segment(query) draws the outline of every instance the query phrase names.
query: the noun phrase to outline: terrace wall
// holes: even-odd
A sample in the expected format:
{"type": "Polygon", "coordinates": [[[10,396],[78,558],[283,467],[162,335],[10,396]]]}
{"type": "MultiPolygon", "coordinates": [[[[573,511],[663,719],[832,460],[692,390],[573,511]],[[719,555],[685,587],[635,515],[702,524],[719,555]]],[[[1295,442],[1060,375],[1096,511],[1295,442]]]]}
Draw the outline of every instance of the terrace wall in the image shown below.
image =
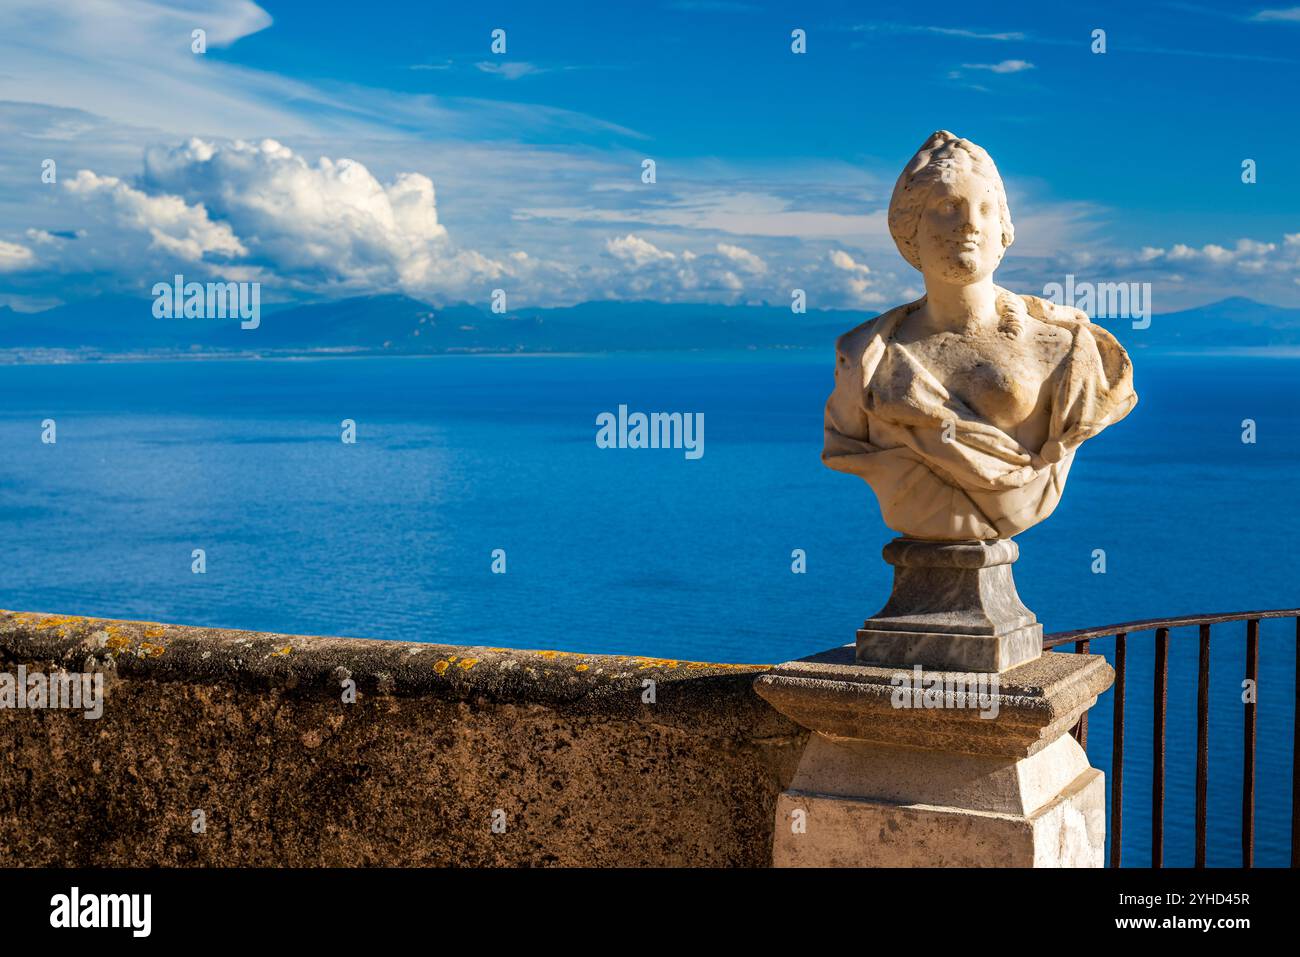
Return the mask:
{"type": "Polygon", "coordinates": [[[775,799],[792,774],[807,734],[754,694],[751,681],[765,666],[709,664],[659,659],[272,634],[0,611],[0,672],[97,671],[105,676],[105,704],[98,721],[67,710],[0,710],[0,866],[71,865],[131,866],[698,865],[766,866],[770,863],[775,799]],[[348,681],[355,682],[356,702],[343,701],[348,681]],[[203,811],[205,830],[194,833],[195,811],[203,811]],[[647,679],[654,682],[654,703],[645,701],[647,679]]]}

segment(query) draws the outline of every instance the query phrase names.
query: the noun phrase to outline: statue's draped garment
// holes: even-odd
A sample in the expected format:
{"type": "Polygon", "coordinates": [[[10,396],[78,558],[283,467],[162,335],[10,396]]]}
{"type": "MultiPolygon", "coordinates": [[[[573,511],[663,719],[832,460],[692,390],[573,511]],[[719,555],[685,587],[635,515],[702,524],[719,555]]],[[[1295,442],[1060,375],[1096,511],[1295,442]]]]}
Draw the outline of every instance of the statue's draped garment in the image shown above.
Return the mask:
{"type": "Polygon", "coordinates": [[[1010,537],[1048,517],[1060,499],[1076,446],[1127,415],[1136,402],[1129,357],[1110,333],[1088,321],[1084,313],[1031,296],[1021,296],[1028,315],[1067,331],[1072,338],[1050,401],[1047,437],[1041,449],[1028,449],[1003,430],[983,420],[947,388],[893,336],[901,320],[923,304],[923,299],[891,310],[840,337],[837,343],[836,383],[825,412],[823,462],[831,468],[860,476],[876,491],[885,524],[907,537],[932,540],[989,540],[1010,537]]]}

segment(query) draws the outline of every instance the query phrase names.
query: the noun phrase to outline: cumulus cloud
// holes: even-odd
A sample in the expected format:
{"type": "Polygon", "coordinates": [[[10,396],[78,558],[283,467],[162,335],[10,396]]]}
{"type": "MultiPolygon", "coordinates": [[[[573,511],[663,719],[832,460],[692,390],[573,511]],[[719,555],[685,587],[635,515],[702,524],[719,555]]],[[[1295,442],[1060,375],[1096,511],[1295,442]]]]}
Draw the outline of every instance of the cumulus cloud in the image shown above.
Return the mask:
{"type": "Polygon", "coordinates": [[[607,250],[616,258],[639,268],[652,263],[675,260],[676,256],[672,253],[663,250],[646,240],[633,234],[609,239],[606,244],[607,250]]]}
{"type": "Polygon", "coordinates": [[[1168,264],[1183,268],[1189,265],[1230,269],[1245,273],[1263,273],[1273,271],[1293,271],[1300,267],[1300,234],[1285,235],[1282,245],[1245,238],[1239,239],[1232,248],[1217,244],[1206,244],[1198,248],[1185,244],[1175,244],[1168,248],[1144,247],[1131,261],[1152,267],[1168,264]]]}
{"type": "Polygon", "coordinates": [[[1245,237],[1230,243],[1209,243],[1198,245],[1177,242],[1164,247],[1146,246],[1136,250],[1068,251],[1045,258],[1014,277],[1022,291],[1033,291],[1038,282],[1059,282],[1072,273],[1078,281],[1150,282],[1156,291],[1158,312],[1205,304],[1235,294],[1281,305],[1294,305],[1296,278],[1300,276],[1300,233],[1290,233],[1273,242],[1245,237]]]}
{"type": "Polygon", "coordinates": [[[747,286],[736,268],[752,276],[766,271],[766,264],[757,256],[741,247],[723,243],[717,244],[714,250],[700,253],[687,249],[678,254],[664,250],[636,234],[607,239],[606,248],[610,255],[624,266],[624,272],[604,275],[603,282],[612,295],[673,301],[747,301],[747,286]]]}
{"type": "Polygon", "coordinates": [[[857,263],[850,255],[840,250],[833,250],[830,254],[830,258],[833,265],[839,269],[850,272],[866,274],[870,272],[869,267],[864,264],[857,263]]]}
{"type": "Polygon", "coordinates": [[[716,248],[718,253],[734,263],[748,273],[759,275],[767,272],[767,265],[759,256],[740,246],[724,243],[719,243],[716,248]]]}
{"type": "Polygon", "coordinates": [[[864,263],[860,263],[841,250],[831,250],[811,262],[797,241],[787,241],[774,254],[775,266],[757,252],[733,243],[715,242],[703,249],[664,250],[642,235],[633,233],[606,239],[605,247],[614,268],[590,269],[583,278],[599,282],[605,298],[648,298],[664,302],[787,303],[793,289],[805,289],[817,307],[868,307],[884,302],[887,296],[876,284],[884,277],[891,297],[903,294],[892,272],[880,278],[864,263]]]}
{"type": "Polygon", "coordinates": [[[31,268],[36,262],[36,257],[30,249],[22,245],[0,241],[0,272],[8,272],[31,268]]]}
{"type": "Polygon", "coordinates": [[[882,294],[872,288],[876,283],[870,278],[871,270],[866,264],[857,262],[852,256],[842,250],[830,251],[829,259],[836,270],[843,274],[841,281],[849,294],[859,303],[880,303],[883,299],[882,294]]]}
{"type": "Polygon", "coordinates": [[[176,147],[147,149],[138,185],[84,170],[63,185],[100,221],[101,232],[144,233],[154,249],[187,263],[226,264],[262,272],[263,281],[278,280],[291,289],[398,290],[435,299],[486,295],[474,285],[506,275],[512,266],[471,250],[455,249],[438,217],[434,185],[428,177],[415,172],[401,172],[389,183],[381,183],[361,162],[320,156],[314,163],[276,141],[217,143],[194,138],[176,147]]]}
{"type": "Polygon", "coordinates": [[[119,223],[148,233],[155,247],[189,262],[197,262],[208,256],[235,257],[247,255],[247,251],[228,224],[213,222],[202,204],[190,205],[179,197],[169,195],[151,196],[111,176],[101,177],[88,170],[80,170],[73,179],[64,182],[64,188],[89,204],[99,203],[108,208],[119,223]]]}

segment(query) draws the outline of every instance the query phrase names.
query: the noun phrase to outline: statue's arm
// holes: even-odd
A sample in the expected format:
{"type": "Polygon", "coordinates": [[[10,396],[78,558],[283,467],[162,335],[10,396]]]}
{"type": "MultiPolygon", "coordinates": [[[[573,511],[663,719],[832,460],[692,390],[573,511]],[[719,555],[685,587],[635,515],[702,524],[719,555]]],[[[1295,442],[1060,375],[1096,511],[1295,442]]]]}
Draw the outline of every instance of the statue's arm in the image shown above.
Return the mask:
{"type": "Polygon", "coordinates": [[[1100,325],[1075,325],[1072,344],[1059,379],[1053,407],[1049,442],[1044,445],[1043,457],[1051,461],[1124,418],[1136,406],[1137,396],[1134,389],[1132,363],[1126,351],[1114,336],[1100,325]]]}
{"type": "Polygon", "coordinates": [[[875,320],[871,320],[837,338],[836,347],[835,384],[825,409],[822,461],[830,468],[857,473],[860,467],[854,457],[879,451],[870,443],[870,429],[865,407],[865,374],[862,361],[864,350],[871,340],[875,320]]]}

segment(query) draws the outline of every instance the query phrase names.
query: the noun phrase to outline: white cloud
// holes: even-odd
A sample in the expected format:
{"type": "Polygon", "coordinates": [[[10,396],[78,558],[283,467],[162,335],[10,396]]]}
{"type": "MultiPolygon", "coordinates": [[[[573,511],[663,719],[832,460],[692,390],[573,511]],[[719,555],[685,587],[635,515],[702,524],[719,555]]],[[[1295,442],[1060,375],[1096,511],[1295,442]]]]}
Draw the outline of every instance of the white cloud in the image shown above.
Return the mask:
{"type": "Polygon", "coordinates": [[[874,289],[875,281],[868,277],[872,272],[866,264],[857,262],[852,256],[842,250],[835,249],[830,252],[829,259],[837,271],[847,274],[840,278],[843,286],[856,304],[877,304],[883,302],[885,298],[880,291],[874,289]]]}
{"type": "Polygon", "coordinates": [[[854,32],[883,32],[901,34],[931,34],[969,39],[1000,41],[1021,41],[1027,38],[1026,33],[1014,31],[992,32],[960,28],[894,23],[859,24],[851,28],[854,32]]]}
{"type": "Polygon", "coordinates": [[[1007,59],[999,62],[990,64],[972,63],[963,64],[964,69],[989,71],[998,74],[1009,74],[1034,69],[1035,65],[1025,60],[1015,59],[1007,59]]]}
{"type": "Polygon", "coordinates": [[[837,269],[864,275],[871,273],[869,267],[864,264],[858,263],[848,254],[840,250],[833,250],[830,254],[830,259],[832,263],[837,269]]]}
{"type": "MultiPolygon", "coordinates": [[[[1145,247],[1137,257],[1140,262],[1155,264],[1164,263],[1199,263],[1223,267],[1234,267],[1248,271],[1262,271],[1273,265],[1285,269],[1300,265],[1297,261],[1272,256],[1280,248],[1277,244],[1242,238],[1231,249],[1218,244],[1206,244],[1198,249],[1186,244],[1175,244],[1167,251],[1161,248],[1145,247]]],[[[1284,244],[1289,247],[1297,245],[1287,236],[1284,244]]]]}
{"type": "Polygon", "coordinates": [[[742,247],[725,243],[719,243],[716,248],[718,253],[735,263],[746,272],[753,274],[762,274],[767,272],[767,264],[757,255],[742,247]]]}
{"type": "Polygon", "coordinates": [[[483,61],[475,64],[476,68],[482,72],[501,77],[508,80],[513,80],[528,76],[547,72],[547,70],[529,62],[519,61],[509,61],[500,63],[489,61],[483,61]]]}
{"type": "Polygon", "coordinates": [[[36,262],[36,258],[30,249],[22,245],[0,241],[0,272],[11,272],[31,268],[36,262]]]}
{"type": "Polygon", "coordinates": [[[1300,22],[1300,7],[1292,7],[1290,8],[1267,9],[1256,12],[1250,19],[1257,22],[1300,22]]]}
{"type": "Polygon", "coordinates": [[[687,249],[678,254],[660,248],[636,233],[606,240],[606,248],[610,255],[622,264],[622,271],[600,275],[600,281],[609,295],[624,298],[651,298],[663,301],[715,301],[730,302],[757,301],[770,295],[787,296],[788,292],[765,281],[752,289],[746,281],[758,282],[768,272],[768,265],[756,254],[735,244],[717,243],[712,250],[700,253],[687,249]]]}
{"type": "Polygon", "coordinates": [[[246,240],[253,258],[272,267],[277,273],[305,282],[322,281],[360,288],[396,287],[412,293],[440,295],[459,290],[477,277],[497,278],[506,270],[502,264],[474,252],[454,249],[438,217],[434,184],[425,174],[399,172],[389,184],[381,183],[362,163],[346,158],[320,157],[313,163],[275,140],[216,144],[193,138],[179,147],[147,150],[142,181],[152,190],[202,203],[246,240]]]}
{"type": "Polygon", "coordinates": [[[1232,295],[1243,295],[1265,302],[1294,306],[1293,279],[1300,274],[1300,234],[1284,234],[1280,243],[1242,237],[1231,244],[1209,243],[1198,246],[1179,242],[1166,247],[1144,246],[1137,250],[1107,250],[1083,254],[1065,250],[1035,264],[1032,270],[1016,269],[1015,282],[1003,280],[1009,287],[1031,292],[1038,283],[1063,281],[1065,275],[1074,274],[1078,280],[1098,281],[1151,282],[1159,300],[1157,312],[1200,305],[1232,295]]]}
{"type": "Polygon", "coordinates": [[[61,184],[84,229],[63,235],[30,229],[29,238],[51,246],[50,266],[66,273],[108,272],[137,287],[147,276],[185,264],[195,271],[235,278],[254,277],[283,291],[350,293],[398,290],[435,301],[485,298],[485,283],[545,267],[523,255],[498,259],[454,245],[439,220],[433,182],[421,173],[401,172],[383,184],[360,162],[322,156],[313,163],[276,141],[221,143],[192,139],[176,147],[146,150],[144,171],[135,184],[84,169],[61,184]]]}
{"type": "Polygon", "coordinates": [[[619,260],[629,263],[636,269],[656,262],[671,261],[676,258],[674,254],[661,249],[640,237],[633,234],[609,239],[606,244],[607,251],[619,260]]]}
{"type": "Polygon", "coordinates": [[[885,209],[843,211],[796,205],[793,201],[770,191],[759,189],[733,191],[710,183],[691,183],[679,193],[649,205],[635,206],[618,199],[605,206],[525,206],[518,211],[519,216],[569,223],[624,223],[632,221],[649,227],[721,232],[735,236],[850,241],[857,245],[875,244],[893,249],[887,228],[887,214],[885,209]]]}
{"type": "MultiPolygon", "coordinates": [[[[181,136],[200,135],[212,138],[257,138],[271,133],[285,139],[325,136],[351,142],[368,134],[395,140],[394,129],[425,129],[431,139],[480,136],[515,141],[526,132],[575,133],[595,131],[636,138],[638,133],[581,113],[547,105],[391,91],[326,79],[307,82],[191,51],[191,31],[200,26],[206,31],[209,50],[228,47],[273,25],[272,17],[252,0],[177,0],[167,3],[114,0],[51,3],[46,0],[6,0],[0,6],[0,99],[80,110],[115,123],[181,136]]],[[[510,78],[543,69],[531,64],[506,64],[498,72],[510,78]]],[[[441,61],[431,60],[419,68],[441,69],[441,61]]]]}
{"type": "Polygon", "coordinates": [[[88,170],[80,170],[73,179],[64,181],[64,188],[88,204],[103,203],[111,210],[111,216],[122,225],[147,232],[155,247],[187,261],[196,262],[210,255],[222,257],[240,257],[248,253],[228,224],[212,222],[202,204],[190,205],[175,195],[152,196],[131,187],[116,177],[101,177],[88,170]]]}

